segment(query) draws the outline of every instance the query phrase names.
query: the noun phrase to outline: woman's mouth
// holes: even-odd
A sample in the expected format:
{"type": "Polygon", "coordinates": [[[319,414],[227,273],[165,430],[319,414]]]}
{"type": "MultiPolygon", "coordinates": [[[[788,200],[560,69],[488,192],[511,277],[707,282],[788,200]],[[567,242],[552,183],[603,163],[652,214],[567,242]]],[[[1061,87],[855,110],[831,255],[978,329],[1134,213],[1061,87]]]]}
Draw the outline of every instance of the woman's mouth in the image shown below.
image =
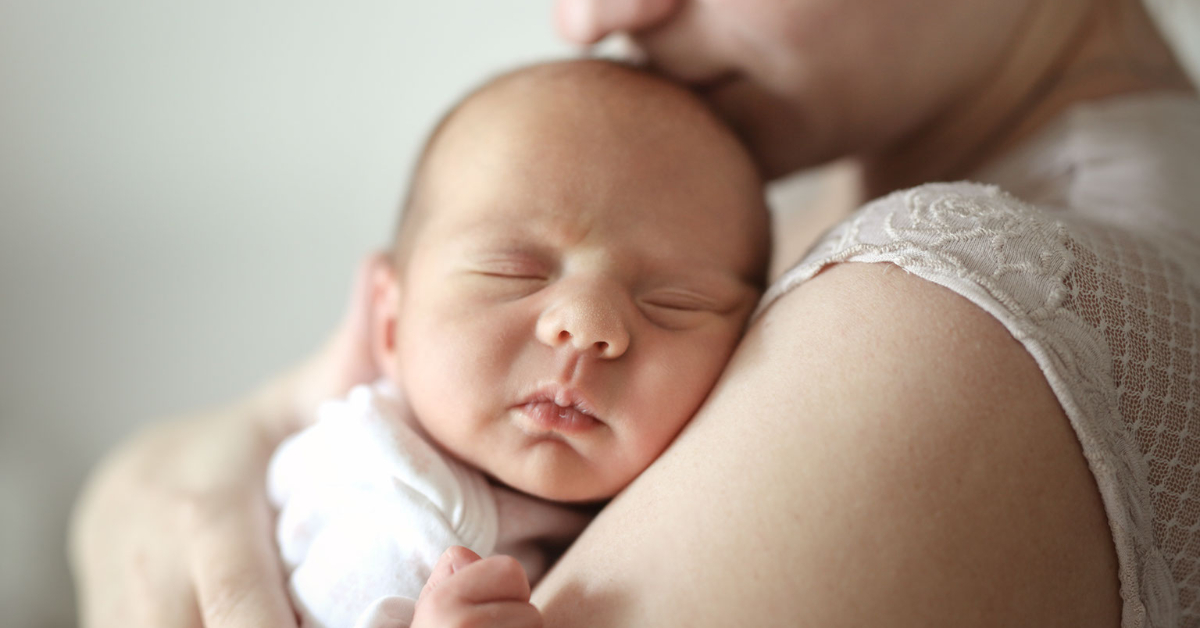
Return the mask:
{"type": "Polygon", "coordinates": [[[708,98],[712,96],[717,92],[737,82],[741,77],[740,73],[730,71],[698,81],[693,81],[688,84],[689,89],[698,95],[702,98],[708,98]]]}

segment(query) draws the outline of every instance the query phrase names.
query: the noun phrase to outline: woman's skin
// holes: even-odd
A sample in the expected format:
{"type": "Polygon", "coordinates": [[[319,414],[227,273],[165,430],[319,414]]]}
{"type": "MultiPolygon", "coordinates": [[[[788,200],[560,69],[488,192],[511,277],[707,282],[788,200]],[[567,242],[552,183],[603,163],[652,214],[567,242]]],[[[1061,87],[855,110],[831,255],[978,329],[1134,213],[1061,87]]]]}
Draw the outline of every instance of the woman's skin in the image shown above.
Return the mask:
{"type": "Polygon", "coordinates": [[[69,555],[76,580],[80,625],[100,627],[295,627],[296,623],[284,586],[284,576],[273,541],[272,519],[264,489],[268,458],[282,439],[309,423],[320,400],[346,393],[355,384],[377,379],[368,339],[373,292],[387,283],[387,256],[379,254],[364,259],[357,270],[346,314],[328,343],[308,360],[261,387],[257,392],[232,405],[147,428],[112,453],[94,472],[75,508],[69,542],[69,555]]]}
{"type": "MultiPolygon", "coordinates": [[[[662,458],[608,506],[533,593],[549,626],[794,625],[841,626],[1118,626],[1121,616],[1115,552],[1100,497],[1074,434],[1034,361],[998,322],[956,294],[885,265],[845,264],[828,270],[778,301],[750,330],[706,406],[662,458]]],[[[912,0],[560,0],[556,16],[563,37],[586,44],[614,31],[630,31],[660,71],[697,87],[753,148],[763,170],[775,175],[845,156],[845,209],[894,188],[964,177],[1032,133],[1073,103],[1112,94],[1192,89],[1136,0],[912,0]]],[[[232,407],[149,429],[112,454],[95,474],[77,508],[70,544],[85,626],[197,626],[293,626],[260,481],[269,454],[281,438],[309,421],[315,400],[369,379],[366,311],[379,260],[365,261],[345,321],[328,345],[303,365],[232,407]]]]}

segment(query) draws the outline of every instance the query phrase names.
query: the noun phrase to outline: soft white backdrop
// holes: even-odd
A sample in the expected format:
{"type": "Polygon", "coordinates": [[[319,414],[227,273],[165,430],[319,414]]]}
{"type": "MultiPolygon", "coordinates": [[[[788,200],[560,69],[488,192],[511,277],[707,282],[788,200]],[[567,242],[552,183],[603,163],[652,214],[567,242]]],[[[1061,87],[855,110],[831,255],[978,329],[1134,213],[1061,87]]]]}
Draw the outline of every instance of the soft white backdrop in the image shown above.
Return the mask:
{"type": "MultiPolygon", "coordinates": [[[[0,625],[16,628],[69,626],[75,618],[63,549],[68,509],[88,469],[122,436],[149,421],[233,398],[313,348],[338,317],[351,270],[360,255],[386,241],[412,158],[429,126],[446,106],[488,74],[519,63],[572,52],[556,40],[550,26],[550,0],[349,0],[337,3],[311,0],[107,0],[0,0],[0,625]]],[[[1198,0],[1162,0],[1174,10],[1177,38],[1198,57],[1198,0]]]]}

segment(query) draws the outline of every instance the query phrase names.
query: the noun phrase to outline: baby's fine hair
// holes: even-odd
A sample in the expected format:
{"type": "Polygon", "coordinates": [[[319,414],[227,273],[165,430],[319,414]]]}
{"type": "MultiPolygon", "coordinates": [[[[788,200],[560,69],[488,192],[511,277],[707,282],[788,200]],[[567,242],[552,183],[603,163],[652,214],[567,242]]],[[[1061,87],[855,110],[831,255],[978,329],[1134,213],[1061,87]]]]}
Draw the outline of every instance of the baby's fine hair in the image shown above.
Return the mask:
{"type": "MultiPolygon", "coordinates": [[[[407,191],[402,202],[392,240],[391,256],[397,269],[403,268],[430,209],[423,201],[423,189],[428,164],[444,133],[468,106],[512,84],[522,81],[587,81],[600,87],[601,91],[629,106],[631,102],[644,109],[648,115],[657,112],[668,103],[692,108],[701,120],[705,120],[721,133],[727,134],[744,151],[748,162],[753,163],[753,159],[734,132],[698,96],[681,86],[636,65],[621,61],[597,59],[571,59],[545,62],[524,66],[495,75],[469,91],[441,117],[425,140],[410,175],[407,191]],[[634,98],[625,98],[634,83],[641,86],[634,98]],[[643,89],[652,84],[656,89],[643,89]]],[[[770,236],[763,241],[764,258],[758,283],[760,288],[766,287],[767,263],[770,257],[770,236]]]]}

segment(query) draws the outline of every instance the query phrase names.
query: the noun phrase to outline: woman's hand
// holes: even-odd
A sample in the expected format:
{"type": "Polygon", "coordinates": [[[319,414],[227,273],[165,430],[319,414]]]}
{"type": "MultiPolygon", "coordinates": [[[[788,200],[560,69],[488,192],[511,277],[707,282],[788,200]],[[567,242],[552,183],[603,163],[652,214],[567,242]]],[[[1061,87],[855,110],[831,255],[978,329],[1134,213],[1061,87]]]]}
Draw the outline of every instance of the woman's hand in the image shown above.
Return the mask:
{"type": "Polygon", "coordinates": [[[312,420],[314,408],[323,399],[342,394],[354,385],[378,377],[369,349],[370,307],[374,292],[386,277],[386,257],[374,254],[360,265],[347,314],[326,346],[306,362],[270,383],[246,401],[224,409],[151,427],[119,447],[93,474],[73,515],[70,554],[80,602],[80,624],[94,628],[119,627],[292,627],[296,625],[272,537],[272,517],[265,495],[265,468],[274,448],[282,439],[312,420]]]}
{"type": "Polygon", "coordinates": [[[418,599],[412,628],[434,628],[473,627],[540,628],[543,624],[541,613],[529,602],[530,587],[526,573],[518,561],[508,556],[494,556],[484,559],[467,548],[455,546],[445,550],[418,599]]]}
{"type": "Polygon", "coordinates": [[[163,425],[141,434],[112,455],[94,475],[75,511],[71,542],[71,555],[80,601],[80,624],[86,626],[188,627],[205,626],[295,626],[270,536],[271,518],[260,481],[270,450],[268,441],[244,413],[247,407],[163,425]]]}

